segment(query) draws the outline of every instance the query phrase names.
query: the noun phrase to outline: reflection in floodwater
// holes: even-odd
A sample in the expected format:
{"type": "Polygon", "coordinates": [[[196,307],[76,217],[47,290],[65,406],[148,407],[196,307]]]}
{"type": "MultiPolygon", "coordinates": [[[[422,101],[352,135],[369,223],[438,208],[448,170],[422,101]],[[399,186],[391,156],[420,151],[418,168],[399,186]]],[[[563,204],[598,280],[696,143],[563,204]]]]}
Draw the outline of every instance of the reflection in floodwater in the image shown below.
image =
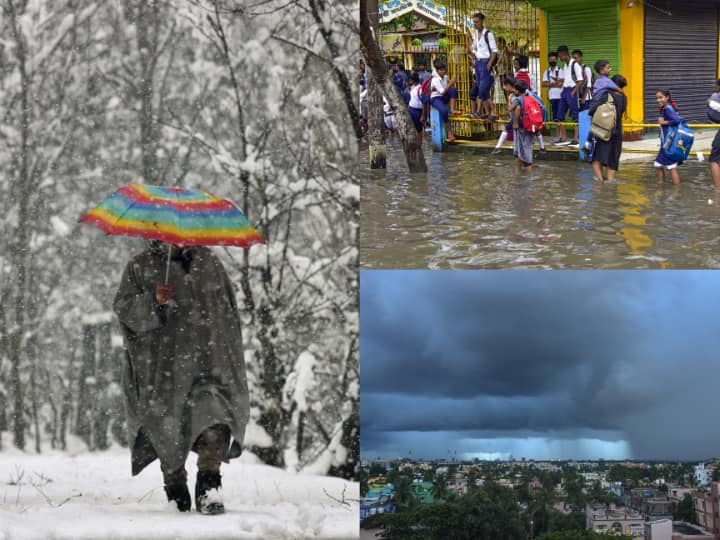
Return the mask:
{"type": "MultiPolygon", "coordinates": [[[[549,268],[720,268],[720,195],[712,185],[707,165],[694,162],[682,166],[680,186],[658,185],[651,163],[622,163],[617,181],[603,184],[594,182],[589,164],[575,162],[538,161],[531,174],[518,172],[509,156],[492,156],[452,153],[428,154],[428,174],[408,175],[400,148],[390,146],[387,171],[369,171],[363,175],[361,195],[361,263],[363,268],[497,268],[520,267],[549,268]]],[[[361,153],[361,166],[367,163],[367,151],[361,153]]]]}
{"type": "Polygon", "coordinates": [[[623,216],[623,223],[627,224],[621,228],[618,234],[625,239],[633,255],[643,255],[651,247],[653,243],[650,237],[644,233],[644,229],[650,216],[646,211],[648,204],[648,199],[645,193],[646,189],[643,183],[637,182],[622,184],[618,185],[617,193],[620,203],[618,207],[623,216]]]}

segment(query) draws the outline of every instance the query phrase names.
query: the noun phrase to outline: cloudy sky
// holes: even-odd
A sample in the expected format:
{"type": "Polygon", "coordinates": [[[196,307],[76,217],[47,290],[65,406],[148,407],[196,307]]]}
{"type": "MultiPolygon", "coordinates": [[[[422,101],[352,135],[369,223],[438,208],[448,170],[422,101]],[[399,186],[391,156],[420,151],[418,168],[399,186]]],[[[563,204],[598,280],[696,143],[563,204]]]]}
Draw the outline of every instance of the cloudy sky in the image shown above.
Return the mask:
{"type": "Polygon", "coordinates": [[[563,459],[699,459],[720,455],[720,272],[646,271],[362,271],[361,276],[361,448],[363,458],[407,456],[433,458],[453,457],[563,459]]]}

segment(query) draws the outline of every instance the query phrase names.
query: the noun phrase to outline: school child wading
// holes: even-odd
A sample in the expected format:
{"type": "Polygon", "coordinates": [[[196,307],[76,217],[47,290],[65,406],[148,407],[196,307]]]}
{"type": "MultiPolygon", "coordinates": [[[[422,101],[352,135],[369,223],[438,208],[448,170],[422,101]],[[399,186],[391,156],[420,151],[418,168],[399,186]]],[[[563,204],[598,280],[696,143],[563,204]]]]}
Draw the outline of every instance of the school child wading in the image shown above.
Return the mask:
{"type": "MultiPolygon", "coordinates": [[[[659,90],[655,93],[661,116],[658,119],[662,133],[662,141],[668,137],[669,126],[676,126],[680,124],[681,120],[672,104],[671,94],[669,90],[659,90]]],[[[664,183],[665,179],[665,168],[670,172],[672,183],[677,185],[681,182],[677,168],[680,162],[669,158],[661,148],[655,160],[654,165],[657,171],[658,183],[664,183]]]]}
{"type": "Polygon", "coordinates": [[[454,86],[456,81],[455,77],[448,80],[446,73],[446,65],[439,60],[435,62],[435,72],[430,85],[430,103],[433,108],[437,109],[446,128],[448,142],[457,140],[450,128],[449,119],[449,114],[460,114],[460,111],[454,110],[455,101],[458,97],[457,90],[454,86]]]}
{"type": "Polygon", "coordinates": [[[510,114],[509,120],[506,124],[504,129],[499,138],[495,148],[492,152],[492,154],[498,154],[502,151],[501,148],[506,140],[514,141],[513,134],[513,125],[514,121],[512,105],[511,106],[512,100],[516,95],[516,91],[514,87],[517,81],[512,77],[507,76],[503,81],[503,87],[508,105],[508,111],[510,114]]]}
{"type": "MultiPolygon", "coordinates": [[[[719,129],[713,140],[711,149],[710,166],[713,182],[716,188],[720,188],[720,131],[719,129]]],[[[716,123],[720,123],[720,80],[716,80],[716,84],[715,93],[713,93],[708,102],[708,115],[710,120],[716,123]]]]}
{"type": "Polygon", "coordinates": [[[620,75],[615,75],[611,80],[607,78],[611,68],[607,61],[601,60],[596,63],[595,70],[602,75],[597,81],[603,80],[589,107],[589,113],[593,118],[593,129],[595,129],[596,136],[592,159],[592,165],[596,180],[603,181],[603,167],[607,167],[607,180],[614,180],[616,173],[619,168],[619,162],[622,149],[622,137],[623,133],[622,118],[627,106],[627,100],[622,90],[627,84],[626,79],[620,75]],[[611,121],[604,123],[594,115],[608,115],[611,121]],[[603,79],[608,79],[606,83],[603,79]]]}
{"type": "Polygon", "coordinates": [[[527,87],[523,81],[516,81],[515,86],[515,95],[512,99],[511,105],[512,109],[514,144],[514,154],[517,159],[518,167],[524,167],[525,172],[531,172],[533,158],[532,154],[533,140],[534,133],[526,128],[531,112],[524,104],[524,100],[527,99],[534,101],[534,98],[526,94],[527,87]]]}

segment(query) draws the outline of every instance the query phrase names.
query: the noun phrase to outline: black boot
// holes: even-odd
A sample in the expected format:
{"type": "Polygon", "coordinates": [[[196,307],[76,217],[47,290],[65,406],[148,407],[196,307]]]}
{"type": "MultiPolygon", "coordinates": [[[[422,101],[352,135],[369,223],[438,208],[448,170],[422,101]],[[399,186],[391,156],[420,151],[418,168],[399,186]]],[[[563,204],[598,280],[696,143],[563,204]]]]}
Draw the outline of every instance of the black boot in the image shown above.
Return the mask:
{"type": "Polygon", "coordinates": [[[203,514],[210,515],[221,514],[225,511],[224,506],[220,497],[219,489],[221,488],[221,477],[219,472],[205,471],[198,471],[195,489],[195,500],[196,510],[203,514]],[[207,493],[211,490],[217,490],[211,493],[207,493]]]}
{"type": "Polygon", "coordinates": [[[190,511],[191,507],[191,500],[188,488],[186,484],[179,485],[166,485],[164,488],[169,502],[176,502],[179,511],[184,512],[190,511]]]}

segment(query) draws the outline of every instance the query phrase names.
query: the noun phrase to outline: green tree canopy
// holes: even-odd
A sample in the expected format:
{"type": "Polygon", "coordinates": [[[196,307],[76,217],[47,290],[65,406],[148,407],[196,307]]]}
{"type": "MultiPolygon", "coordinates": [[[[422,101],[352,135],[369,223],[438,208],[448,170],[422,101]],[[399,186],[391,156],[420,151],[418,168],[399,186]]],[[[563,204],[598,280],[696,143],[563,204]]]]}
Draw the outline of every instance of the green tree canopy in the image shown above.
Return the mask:
{"type": "Polygon", "coordinates": [[[690,494],[686,493],[683,498],[677,506],[674,513],[673,519],[679,521],[683,521],[691,523],[696,523],[696,515],[693,507],[693,503],[692,498],[690,494]]]}

